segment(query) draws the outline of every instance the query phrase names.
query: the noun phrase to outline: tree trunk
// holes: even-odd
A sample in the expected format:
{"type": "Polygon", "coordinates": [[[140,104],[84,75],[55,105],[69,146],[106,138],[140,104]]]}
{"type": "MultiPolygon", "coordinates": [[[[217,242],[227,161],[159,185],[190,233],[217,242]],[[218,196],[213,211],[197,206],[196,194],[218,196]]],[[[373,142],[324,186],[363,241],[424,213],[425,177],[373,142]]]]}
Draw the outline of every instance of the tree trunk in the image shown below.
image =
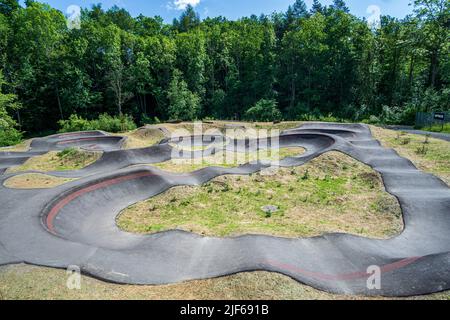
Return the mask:
{"type": "Polygon", "coordinates": [[[20,110],[17,110],[16,115],[17,113],[18,124],[21,129],[22,126],[21,118],[20,114],[20,110]]]}
{"type": "Polygon", "coordinates": [[[290,84],[291,90],[291,95],[290,108],[292,111],[295,107],[296,91],[295,79],[294,68],[294,59],[292,59],[291,62],[290,70],[291,76],[291,86],[290,84]]]}
{"type": "Polygon", "coordinates": [[[415,62],[415,59],[414,55],[411,55],[409,71],[409,85],[411,91],[413,83],[413,82],[415,62]]]}
{"type": "Polygon", "coordinates": [[[121,82],[118,78],[117,83],[117,102],[118,106],[119,116],[122,116],[122,87],[121,82]]]}
{"type": "Polygon", "coordinates": [[[61,102],[60,98],[59,91],[58,87],[56,85],[56,93],[58,105],[59,110],[60,114],[61,120],[64,120],[64,118],[61,102]]]}
{"type": "Polygon", "coordinates": [[[438,50],[434,50],[431,57],[430,72],[430,84],[431,88],[435,88],[436,84],[436,80],[438,71],[438,61],[439,63],[438,54],[438,50]]]}
{"type": "Polygon", "coordinates": [[[143,100],[144,109],[144,113],[147,117],[147,107],[146,94],[144,94],[143,96],[142,94],[143,100]]]}
{"type": "Polygon", "coordinates": [[[394,51],[394,64],[392,72],[392,85],[390,89],[389,105],[392,106],[394,103],[394,92],[398,91],[397,90],[397,76],[399,60],[399,54],[398,49],[397,47],[394,51]]]}

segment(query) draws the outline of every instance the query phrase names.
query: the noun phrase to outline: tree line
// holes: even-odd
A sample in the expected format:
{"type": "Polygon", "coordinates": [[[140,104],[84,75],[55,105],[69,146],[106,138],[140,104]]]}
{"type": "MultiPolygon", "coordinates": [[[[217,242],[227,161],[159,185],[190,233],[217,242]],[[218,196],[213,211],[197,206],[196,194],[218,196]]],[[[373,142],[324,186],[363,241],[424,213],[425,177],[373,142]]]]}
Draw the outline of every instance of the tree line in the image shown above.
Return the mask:
{"type": "Polygon", "coordinates": [[[282,120],[300,120],[332,117],[354,121],[380,121],[396,123],[411,123],[417,111],[450,110],[450,0],[413,0],[414,13],[401,19],[383,15],[378,27],[368,25],[367,21],[352,15],[343,0],[334,0],[332,5],[324,6],[316,0],[310,9],[302,0],[297,0],[287,11],[230,21],[222,17],[201,19],[190,5],[172,24],[165,23],[161,17],[133,16],[117,6],[105,11],[99,4],[82,10],[79,27],[71,28],[64,14],[46,4],[30,0],[22,7],[17,0],[0,0],[0,127],[32,132],[56,129],[58,121],[67,119],[74,114],[87,119],[94,119],[103,114],[132,116],[137,123],[171,120],[217,119],[282,120]]]}

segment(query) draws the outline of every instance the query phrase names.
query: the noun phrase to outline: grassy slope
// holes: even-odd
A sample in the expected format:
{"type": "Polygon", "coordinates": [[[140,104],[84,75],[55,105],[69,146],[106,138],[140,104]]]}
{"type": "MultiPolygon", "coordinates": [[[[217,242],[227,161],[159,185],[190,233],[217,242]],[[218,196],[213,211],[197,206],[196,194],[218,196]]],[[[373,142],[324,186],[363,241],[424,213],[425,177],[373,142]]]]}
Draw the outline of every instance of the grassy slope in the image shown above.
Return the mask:
{"type": "Polygon", "coordinates": [[[125,133],[119,133],[114,135],[121,136],[126,136],[127,140],[124,146],[125,149],[132,149],[143,148],[151,146],[161,141],[164,137],[161,131],[154,129],[145,129],[141,128],[134,131],[125,133]]]}
{"type": "Polygon", "coordinates": [[[68,149],[61,152],[52,151],[40,156],[33,157],[26,161],[23,165],[11,168],[7,171],[10,173],[29,171],[43,171],[41,172],[72,170],[80,169],[89,165],[96,161],[101,157],[101,153],[90,152],[74,149],[68,149]]]}
{"type": "Polygon", "coordinates": [[[444,126],[437,124],[430,127],[425,127],[419,129],[421,130],[433,132],[442,133],[450,133],[450,123],[446,123],[444,126]]]}
{"type": "Polygon", "coordinates": [[[378,128],[380,127],[371,126],[371,130],[375,138],[382,142],[383,146],[389,148],[393,148],[402,156],[409,159],[421,170],[434,174],[450,185],[450,142],[444,141],[439,139],[427,138],[424,136],[409,134],[378,128]],[[428,143],[424,144],[427,139],[428,143]]]}
{"type": "Polygon", "coordinates": [[[338,152],[334,152],[322,156],[299,168],[279,169],[274,175],[232,176],[220,177],[201,187],[178,187],[149,200],[133,205],[122,213],[118,219],[119,226],[128,231],[145,233],[177,228],[211,236],[226,236],[250,233],[255,233],[291,237],[308,237],[330,232],[342,232],[374,237],[385,238],[399,233],[402,229],[401,211],[397,200],[385,192],[380,176],[368,167],[338,152]],[[265,205],[276,205],[280,210],[269,217],[260,209],[265,205]]]}
{"type": "Polygon", "coordinates": [[[4,184],[6,187],[14,189],[32,189],[49,188],[53,188],[66,183],[74,180],[74,179],[54,177],[47,175],[42,174],[38,174],[32,173],[34,174],[24,174],[15,176],[5,181],[4,184]]]}
{"type": "Polygon", "coordinates": [[[8,147],[7,147],[0,149],[0,153],[1,151],[16,152],[25,152],[29,150],[31,142],[31,139],[27,140],[25,140],[19,144],[14,146],[8,147]]]}
{"type": "MultiPolygon", "coordinates": [[[[169,299],[182,300],[187,299],[191,300],[200,299],[206,300],[210,299],[217,300],[270,300],[274,299],[291,300],[315,300],[319,299],[332,300],[361,300],[384,299],[380,297],[371,298],[331,294],[303,285],[288,277],[279,274],[264,272],[241,273],[236,275],[213,279],[192,281],[178,284],[159,286],[145,286],[119,285],[103,282],[83,275],[81,282],[81,290],[69,290],[66,285],[67,281],[66,271],[47,268],[22,265],[12,266],[0,267],[0,299],[103,299],[107,300],[132,299],[165,300],[169,299]]],[[[422,300],[435,299],[450,300],[449,293],[439,293],[431,295],[407,298],[410,300],[422,300]]]]}

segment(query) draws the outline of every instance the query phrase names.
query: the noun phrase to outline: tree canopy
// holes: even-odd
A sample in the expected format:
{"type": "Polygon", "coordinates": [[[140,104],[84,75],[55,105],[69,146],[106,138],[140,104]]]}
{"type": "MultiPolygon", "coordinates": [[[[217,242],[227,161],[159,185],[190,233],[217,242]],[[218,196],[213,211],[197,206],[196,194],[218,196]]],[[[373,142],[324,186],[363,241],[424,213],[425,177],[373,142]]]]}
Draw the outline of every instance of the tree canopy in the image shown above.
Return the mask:
{"type": "Polygon", "coordinates": [[[59,120],[67,120],[73,113],[87,119],[96,119],[100,114],[131,115],[138,123],[157,117],[163,121],[175,118],[190,120],[212,117],[223,119],[268,118],[267,113],[288,120],[310,119],[328,115],[358,121],[374,116],[382,117],[388,109],[394,112],[396,122],[409,123],[415,111],[449,110],[450,56],[450,0],[414,0],[414,13],[401,20],[383,15],[379,29],[371,29],[365,20],[350,14],[344,0],[336,0],[328,7],[315,0],[309,9],[302,0],[295,1],[286,12],[242,18],[234,22],[221,17],[201,19],[192,6],[188,6],[181,16],[171,24],[165,24],[160,17],[132,16],[124,9],[116,7],[106,10],[99,5],[81,11],[81,28],[69,28],[62,12],[42,3],[28,0],[22,8],[17,0],[0,0],[0,69],[7,84],[2,86],[3,95],[14,96],[23,107],[19,110],[2,106],[1,117],[9,123],[17,122],[23,131],[34,132],[57,129],[59,120]]]}

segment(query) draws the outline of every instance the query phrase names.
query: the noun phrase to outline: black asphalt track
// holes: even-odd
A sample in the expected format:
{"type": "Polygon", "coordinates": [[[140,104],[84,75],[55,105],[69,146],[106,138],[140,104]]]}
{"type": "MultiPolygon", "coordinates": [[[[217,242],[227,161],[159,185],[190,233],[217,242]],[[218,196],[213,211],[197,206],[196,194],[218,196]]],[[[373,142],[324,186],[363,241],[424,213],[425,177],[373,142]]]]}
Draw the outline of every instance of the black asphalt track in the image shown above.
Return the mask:
{"type": "MultiPolygon", "coordinates": [[[[0,264],[25,263],[60,268],[76,265],[85,273],[111,282],[131,284],[163,284],[228,275],[240,272],[262,270],[282,273],[310,286],[335,293],[394,296],[405,296],[431,293],[450,289],[450,191],[448,186],[435,176],[420,171],[408,160],[401,157],[393,150],[383,148],[372,136],[366,125],[310,123],[299,128],[283,132],[279,138],[280,147],[300,146],[307,150],[305,154],[284,159],[278,164],[283,167],[299,166],[329,151],[340,151],[372,167],[382,175],[387,191],[397,197],[402,207],[405,228],[402,233],[389,240],[370,239],[346,234],[329,234],[319,237],[303,239],[294,239],[255,235],[247,235],[231,238],[211,238],[176,230],[148,235],[129,234],[118,229],[114,220],[120,211],[137,202],[152,197],[178,185],[200,185],[220,175],[241,174],[245,176],[271,167],[268,163],[253,163],[234,168],[211,167],[186,174],[167,173],[152,167],[140,165],[165,161],[174,156],[172,144],[182,144],[186,139],[165,140],[153,147],[134,150],[119,150],[124,140],[97,132],[48,137],[33,142],[30,152],[16,156],[21,160],[8,161],[15,158],[10,152],[0,155],[0,165],[5,168],[21,161],[31,153],[77,145],[90,149],[104,150],[102,158],[92,165],[82,170],[49,174],[81,178],[53,189],[39,190],[15,190],[4,187],[3,182],[15,175],[7,174],[0,176],[0,264]],[[381,289],[370,290],[367,285],[370,266],[379,266],[381,273],[381,289]]],[[[216,145],[203,151],[176,153],[175,158],[198,156],[236,147],[241,152],[255,147],[254,140],[225,140],[222,144],[220,136],[188,138],[202,145],[214,140],[216,145]]],[[[260,142],[268,148],[277,147],[263,138],[260,142]]]]}
{"type": "Polygon", "coordinates": [[[104,132],[100,131],[88,131],[84,132],[59,134],[46,137],[33,139],[30,145],[29,151],[25,152],[11,152],[6,148],[0,149],[0,175],[4,173],[9,167],[21,165],[26,162],[29,158],[44,154],[51,150],[63,150],[72,147],[80,147],[87,150],[94,151],[107,151],[120,149],[126,139],[123,137],[111,136],[104,132]]]}

